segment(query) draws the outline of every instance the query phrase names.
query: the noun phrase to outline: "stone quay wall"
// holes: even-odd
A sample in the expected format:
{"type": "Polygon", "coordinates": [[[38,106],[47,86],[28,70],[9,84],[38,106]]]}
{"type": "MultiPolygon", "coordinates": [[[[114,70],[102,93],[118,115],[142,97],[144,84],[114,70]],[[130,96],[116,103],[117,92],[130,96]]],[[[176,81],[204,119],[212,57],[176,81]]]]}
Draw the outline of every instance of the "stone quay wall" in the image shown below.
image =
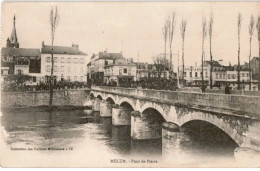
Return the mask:
{"type": "MultiPolygon", "coordinates": [[[[49,105],[49,100],[50,92],[48,91],[31,91],[29,92],[1,92],[1,107],[11,108],[16,107],[29,107],[42,106],[49,105]]],[[[54,90],[53,95],[53,106],[83,106],[84,102],[87,101],[89,94],[89,90],[85,89],[79,89],[75,90],[54,90]]]]}

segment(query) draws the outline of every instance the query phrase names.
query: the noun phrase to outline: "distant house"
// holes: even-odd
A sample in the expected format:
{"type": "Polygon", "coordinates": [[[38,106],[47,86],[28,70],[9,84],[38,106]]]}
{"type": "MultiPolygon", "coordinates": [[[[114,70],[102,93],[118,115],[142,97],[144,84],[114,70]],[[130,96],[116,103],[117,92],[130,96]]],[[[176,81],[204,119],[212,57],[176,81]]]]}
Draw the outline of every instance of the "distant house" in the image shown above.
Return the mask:
{"type": "Polygon", "coordinates": [[[117,59],[111,64],[109,64],[104,67],[105,71],[104,76],[104,80],[106,84],[111,84],[115,81],[117,85],[128,85],[132,83],[130,82],[136,81],[136,65],[131,61],[133,60],[123,59],[117,59]]]}
{"type": "MultiPolygon", "coordinates": [[[[156,64],[140,63],[135,63],[137,67],[137,80],[141,80],[145,78],[158,78],[159,76],[157,68],[158,67],[162,68],[163,66],[160,64],[156,64]]],[[[161,70],[161,73],[160,78],[164,78],[169,79],[169,68],[167,67],[163,67],[166,69],[161,70]]]]}
{"type": "Polygon", "coordinates": [[[251,59],[250,63],[250,67],[252,71],[252,74],[253,80],[257,80],[260,76],[259,69],[259,57],[255,57],[251,59]]]}
{"type": "Polygon", "coordinates": [[[103,52],[99,52],[98,54],[93,54],[91,58],[91,60],[87,65],[87,78],[89,83],[97,85],[103,84],[105,82],[104,77],[105,70],[105,66],[113,64],[115,60],[122,59],[123,59],[123,57],[122,53],[108,53],[107,50],[103,52]]]}
{"type": "MultiPolygon", "coordinates": [[[[54,77],[55,75],[56,81],[66,81],[64,80],[71,82],[77,81],[82,82],[86,82],[86,62],[87,54],[86,54],[80,50],[78,45],[72,44],[72,46],[71,47],[67,46],[53,46],[54,62],[54,66],[53,73],[54,77]]],[[[46,82],[49,75],[50,77],[51,73],[51,64],[52,64],[51,60],[52,46],[48,45],[45,45],[43,41],[41,51],[41,74],[46,78],[45,80],[46,82]]]]}

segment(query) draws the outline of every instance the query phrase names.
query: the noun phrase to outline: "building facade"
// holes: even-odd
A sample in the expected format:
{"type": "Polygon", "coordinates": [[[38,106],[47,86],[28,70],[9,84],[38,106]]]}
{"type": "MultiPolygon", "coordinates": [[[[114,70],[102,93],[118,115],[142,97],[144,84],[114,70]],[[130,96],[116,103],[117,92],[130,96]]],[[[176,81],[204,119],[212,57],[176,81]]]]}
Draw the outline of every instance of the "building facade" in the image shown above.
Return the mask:
{"type": "Polygon", "coordinates": [[[119,59],[123,59],[123,57],[122,53],[108,53],[107,50],[103,52],[99,52],[98,54],[93,54],[91,58],[91,60],[87,65],[87,75],[88,83],[96,85],[100,85],[105,83],[105,76],[104,78],[105,70],[105,66],[111,65],[111,64],[115,63],[115,61],[119,59]]]}
{"type": "Polygon", "coordinates": [[[104,73],[104,80],[105,84],[110,85],[118,85],[122,86],[123,85],[128,85],[132,83],[130,82],[136,81],[136,67],[137,67],[132,61],[132,60],[121,59],[117,59],[111,64],[106,65],[104,68],[105,72],[104,73]]]}
{"type": "MultiPolygon", "coordinates": [[[[87,80],[86,75],[87,73],[86,68],[86,64],[87,54],[86,54],[80,50],[78,45],[73,44],[71,47],[63,46],[53,46],[53,53],[54,61],[53,74],[55,77],[57,82],[58,81],[62,81],[75,82],[75,81],[82,82],[86,82],[87,80]]],[[[51,67],[52,63],[51,58],[52,46],[48,45],[45,45],[43,41],[42,45],[41,54],[41,73],[44,78],[45,78],[51,75],[51,67]]]]}
{"type": "MultiPolygon", "coordinates": [[[[202,67],[200,66],[194,65],[196,66],[185,66],[184,71],[184,80],[186,80],[186,83],[193,86],[198,86],[202,85],[202,67]]],[[[203,69],[204,84],[207,85],[209,85],[210,67],[208,66],[204,66],[203,69]]],[[[183,70],[182,66],[180,67],[179,68],[179,77],[182,78],[183,78],[183,74],[182,70],[183,70]]]]}

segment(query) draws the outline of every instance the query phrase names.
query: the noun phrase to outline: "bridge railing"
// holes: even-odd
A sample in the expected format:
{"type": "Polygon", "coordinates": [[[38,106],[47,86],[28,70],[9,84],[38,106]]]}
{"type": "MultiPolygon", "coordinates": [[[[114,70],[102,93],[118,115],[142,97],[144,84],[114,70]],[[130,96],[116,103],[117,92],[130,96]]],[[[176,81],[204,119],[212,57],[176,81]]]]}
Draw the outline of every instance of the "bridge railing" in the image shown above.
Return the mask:
{"type": "Polygon", "coordinates": [[[98,91],[103,91],[117,94],[133,96],[141,98],[154,99],[171,102],[179,102],[185,104],[199,105],[207,107],[211,107],[223,109],[233,110],[243,112],[251,113],[260,114],[260,97],[258,96],[233,95],[208,93],[185,92],[179,91],[166,91],[158,90],[142,89],[128,88],[116,87],[96,86],[92,86],[92,89],[98,91]]]}

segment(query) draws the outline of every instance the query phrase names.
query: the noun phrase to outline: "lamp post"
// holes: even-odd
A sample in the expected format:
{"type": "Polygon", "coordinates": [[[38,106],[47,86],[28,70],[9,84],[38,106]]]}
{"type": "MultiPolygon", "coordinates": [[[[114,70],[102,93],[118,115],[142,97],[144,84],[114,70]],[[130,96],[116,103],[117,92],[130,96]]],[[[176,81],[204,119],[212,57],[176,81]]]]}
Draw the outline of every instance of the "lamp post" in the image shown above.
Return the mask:
{"type": "Polygon", "coordinates": [[[191,72],[190,76],[191,86],[190,92],[192,89],[192,71],[193,67],[191,65],[190,70],[190,74],[191,72]]]}

